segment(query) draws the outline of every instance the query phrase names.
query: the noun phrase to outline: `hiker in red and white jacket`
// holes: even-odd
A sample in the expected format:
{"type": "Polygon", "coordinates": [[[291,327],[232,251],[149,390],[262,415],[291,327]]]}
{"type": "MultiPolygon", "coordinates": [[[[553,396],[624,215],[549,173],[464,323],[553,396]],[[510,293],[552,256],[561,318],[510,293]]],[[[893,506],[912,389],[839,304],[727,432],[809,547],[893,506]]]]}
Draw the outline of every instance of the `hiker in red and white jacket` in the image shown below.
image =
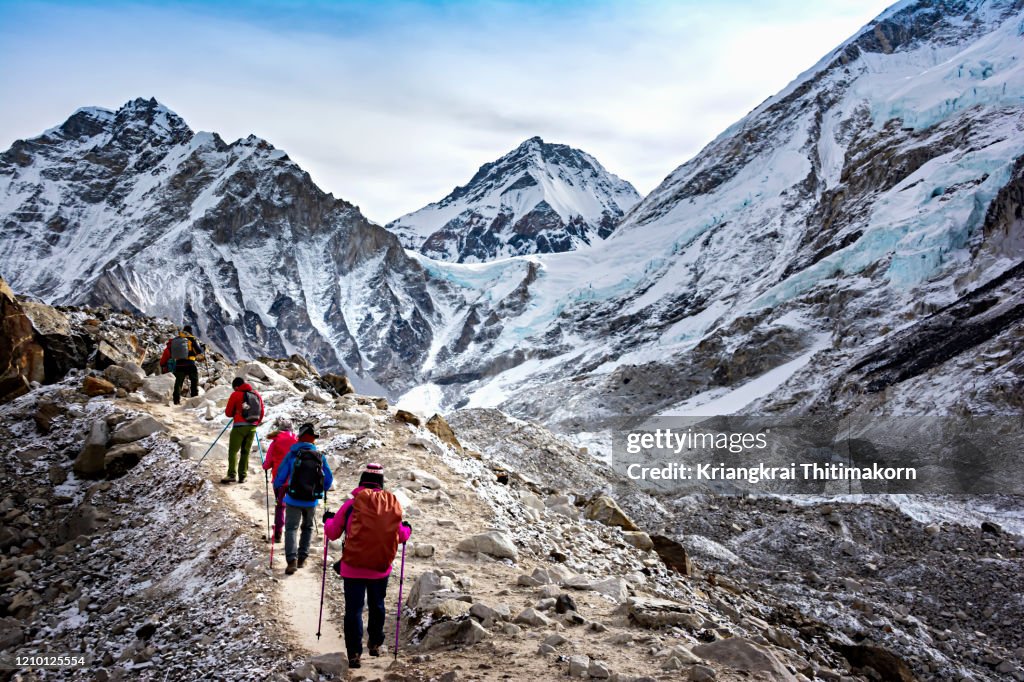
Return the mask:
{"type": "Polygon", "coordinates": [[[324,530],[328,540],[335,540],[345,533],[342,558],[336,566],[344,582],[345,607],[344,634],[350,668],[360,668],[363,632],[362,613],[365,600],[368,607],[368,648],[370,656],[379,656],[384,642],[385,600],[387,585],[399,544],[407,542],[412,532],[411,525],[402,519],[402,509],[396,497],[384,488],[384,473],[381,464],[370,463],[361,474],[358,486],[337,513],[324,512],[324,530]]]}
{"type": "Polygon", "coordinates": [[[225,416],[234,419],[229,441],[228,468],[227,476],[221,480],[221,484],[228,484],[236,481],[236,458],[237,460],[237,483],[244,483],[248,472],[248,463],[250,451],[256,434],[256,427],[261,424],[264,416],[264,405],[262,396],[240,377],[236,377],[232,383],[234,391],[229,398],[225,410],[225,416]]]}
{"type": "MultiPolygon", "coordinates": [[[[275,430],[266,436],[270,444],[267,448],[264,461],[262,466],[265,471],[271,470],[271,480],[276,479],[280,465],[293,445],[297,443],[297,436],[292,431],[292,423],[287,417],[278,417],[274,423],[275,430]]],[[[280,542],[285,522],[285,509],[284,496],[287,490],[287,484],[274,488],[276,502],[274,515],[273,538],[274,543],[280,542]]]]}

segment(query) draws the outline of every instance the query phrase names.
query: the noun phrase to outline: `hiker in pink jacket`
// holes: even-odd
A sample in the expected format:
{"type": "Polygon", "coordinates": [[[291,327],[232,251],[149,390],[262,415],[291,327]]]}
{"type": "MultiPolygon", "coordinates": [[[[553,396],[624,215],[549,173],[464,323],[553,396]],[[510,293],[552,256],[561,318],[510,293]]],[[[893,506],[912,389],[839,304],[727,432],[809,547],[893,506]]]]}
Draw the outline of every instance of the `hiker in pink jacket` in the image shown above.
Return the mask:
{"type": "MultiPolygon", "coordinates": [[[[280,416],[274,423],[275,430],[267,436],[271,443],[267,449],[262,467],[265,471],[271,469],[271,479],[276,478],[279,467],[290,449],[297,441],[297,437],[292,431],[292,424],[290,420],[280,416]]],[[[287,483],[282,486],[274,488],[276,502],[275,507],[273,534],[273,543],[280,542],[284,526],[285,505],[283,499],[287,489],[287,483]]]]}
{"type": "Polygon", "coordinates": [[[345,605],[344,628],[346,646],[350,667],[359,669],[363,634],[362,614],[364,603],[368,605],[368,648],[371,656],[379,656],[384,642],[385,600],[388,580],[399,543],[406,543],[411,535],[411,525],[403,520],[401,507],[393,494],[384,490],[384,475],[382,465],[370,463],[361,475],[358,486],[352,491],[351,496],[336,513],[326,512],[324,516],[324,531],[329,540],[339,539],[344,531],[346,539],[341,560],[335,565],[344,582],[345,605]]]}

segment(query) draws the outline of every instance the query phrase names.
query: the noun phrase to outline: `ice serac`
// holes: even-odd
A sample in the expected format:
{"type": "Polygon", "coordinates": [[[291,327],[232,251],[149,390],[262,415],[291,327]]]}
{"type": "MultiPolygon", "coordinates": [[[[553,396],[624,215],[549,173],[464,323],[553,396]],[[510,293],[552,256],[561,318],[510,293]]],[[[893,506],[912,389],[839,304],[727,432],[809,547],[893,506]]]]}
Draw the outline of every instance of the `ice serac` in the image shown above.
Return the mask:
{"type": "Polygon", "coordinates": [[[632,185],[610,173],[592,156],[566,145],[545,143],[540,137],[532,137],[500,159],[482,166],[466,185],[458,187],[442,200],[393,221],[386,227],[399,236],[405,246],[439,260],[470,263],[486,261],[508,256],[569,251],[609,236],[623,215],[641,199],[632,185]]]}
{"type": "Polygon", "coordinates": [[[30,140],[20,140],[0,156],[0,269],[16,291],[33,294],[53,303],[104,304],[193,324],[201,335],[232,357],[302,354],[324,369],[344,369],[398,388],[411,382],[431,343],[434,308],[419,264],[406,256],[396,237],[365,219],[356,206],[321,191],[287,155],[255,135],[227,144],[216,133],[193,132],[181,118],[153,99],[135,99],[114,112],[95,107],[76,111],[65,123],[30,140]]]}
{"type": "MultiPolygon", "coordinates": [[[[486,355],[456,354],[431,368],[434,383],[453,400],[466,396],[469,406],[501,405],[503,409],[580,431],[596,418],[635,413],[701,413],[702,406],[724,411],[840,409],[881,402],[903,412],[1002,411],[1021,407],[1015,389],[1024,373],[1019,293],[1022,289],[1021,157],[1024,152],[1024,9],[1019,2],[996,0],[979,3],[904,1],[892,7],[670,174],[607,239],[584,252],[539,255],[526,304],[487,323],[489,313],[481,308],[464,320],[468,348],[487,348],[486,355]]],[[[487,278],[482,270],[470,272],[447,265],[451,277],[487,278]]]]}

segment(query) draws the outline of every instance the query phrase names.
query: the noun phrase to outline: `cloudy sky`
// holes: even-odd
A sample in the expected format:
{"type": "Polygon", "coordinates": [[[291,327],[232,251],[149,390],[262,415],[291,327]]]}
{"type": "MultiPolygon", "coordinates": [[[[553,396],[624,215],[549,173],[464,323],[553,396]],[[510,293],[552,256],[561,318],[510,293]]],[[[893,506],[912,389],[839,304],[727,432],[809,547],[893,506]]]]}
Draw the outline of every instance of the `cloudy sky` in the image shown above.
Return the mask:
{"type": "Polygon", "coordinates": [[[359,205],[369,218],[384,223],[442,197],[485,164],[534,135],[582,148],[645,194],[714,137],[881,12],[890,2],[874,0],[558,1],[397,1],[338,2],[297,0],[234,2],[0,2],[0,149],[61,122],[78,107],[96,105],[114,109],[134,97],[156,97],[198,130],[217,131],[228,141],[254,133],[288,152],[323,188],[359,205]]]}

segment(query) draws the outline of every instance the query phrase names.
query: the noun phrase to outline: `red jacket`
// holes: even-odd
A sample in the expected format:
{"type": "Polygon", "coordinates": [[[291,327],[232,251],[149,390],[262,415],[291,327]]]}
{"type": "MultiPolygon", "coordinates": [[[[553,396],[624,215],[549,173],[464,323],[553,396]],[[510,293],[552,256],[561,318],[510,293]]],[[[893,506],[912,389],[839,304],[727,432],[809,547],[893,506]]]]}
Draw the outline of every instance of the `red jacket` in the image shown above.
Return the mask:
{"type": "Polygon", "coordinates": [[[167,373],[169,369],[168,365],[170,360],[170,341],[168,341],[163,351],[159,362],[161,369],[163,373],[167,373]]]}
{"type": "Polygon", "coordinates": [[[244,419],[242,415],[242,408],[244,400],[244,393],[251,392],[256,395],[259,400],[260,406],[260,414],[259,421],[256,425],[261,424],[265,414],[265,407],[261,395],[253,389],[249,383],[244,383],[236,388],[229,398],[225,410],[225,416],[233,418],[234,422],[234,426],[250,426],[255,425],[244,419]]]}
{"type": "Polygon", "coordinates": [[[291,448],[297,441],[295,434],[289,431],[281,431],[271,438],[271,443],[268,448],[266,453],[266,457],[262,465],[264,470],[272,469],[272,478],[276,478],[278,471],[280,465],[291,448]]]}

